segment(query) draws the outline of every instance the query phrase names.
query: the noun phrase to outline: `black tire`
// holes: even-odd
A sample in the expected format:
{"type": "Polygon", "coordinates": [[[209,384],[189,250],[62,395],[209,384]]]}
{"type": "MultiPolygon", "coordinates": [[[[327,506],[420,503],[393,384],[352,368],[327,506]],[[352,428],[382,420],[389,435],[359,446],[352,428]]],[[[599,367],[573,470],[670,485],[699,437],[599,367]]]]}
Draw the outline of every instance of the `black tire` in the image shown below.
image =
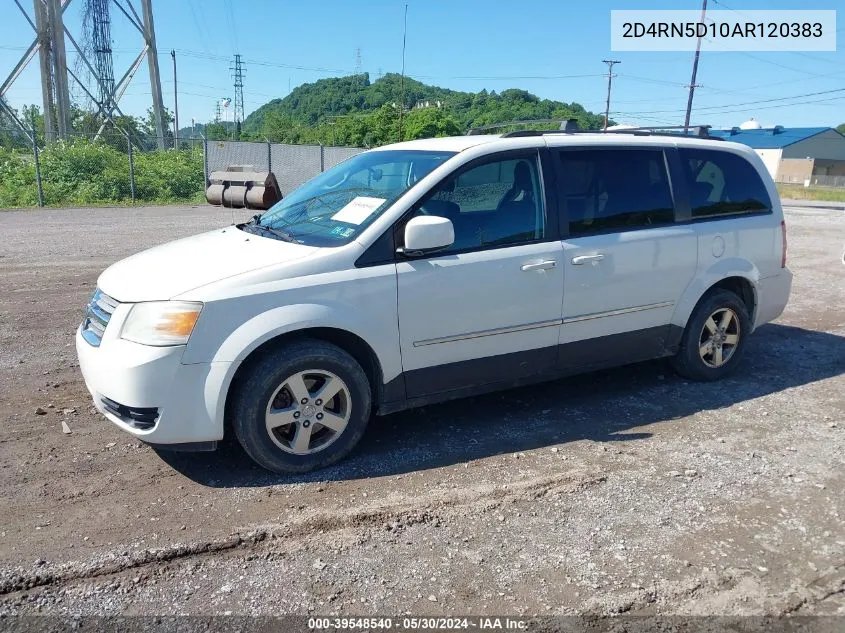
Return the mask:
{"type": "MultiPolygon", "coordinates": [[[[342,459],[354,448],[364,434],[371,412],[371,390],[366,374],[355,359],[335,345],[315,339],[298,339],[267,353],[247,367],[235,386],[229,412],[234,433],[246,453],[260,466],[277,473],[301,473],[325,467],[342,459]],[[295,374],[323,369],[341,379],[347,388],[349,417],[345,428],[327,445],[308,454],[297,454],[284,450],[272,439],[266,423],[267,408],[280,387],[295,374]]],[[[294,424],[284,428],[295,432],[294,424]]],[[[312,422],[314,428],[325,429],[312,422]]],[[[285,392],[282,396],[289,397],[290,392],[285,392]]],[[[285,441],[277,436],[277,441],[285,441]]]]}
{"type": "Polygon", "coordinates": [[[707,293],[696,306],[686,326],[679,351],[671,360],[674,370],[684,378],[699,381],[713,381],[718,380],[732,373],[741,361],[747,338],[751,329],[751,322],[746,304],[735,293],[722,289],[714,289],[707,293]],[[729,327],[730,332],[736,332],[738,339],[730,354],[721,366],[713,366],[715,359],[711,354],[709,361],[702,357],[700,350],[702,339],[705,343],[709,334],[704,333],[706,323],[711,315],[720,310],[730,310],[735,314],[738,327],[729,327]]]}

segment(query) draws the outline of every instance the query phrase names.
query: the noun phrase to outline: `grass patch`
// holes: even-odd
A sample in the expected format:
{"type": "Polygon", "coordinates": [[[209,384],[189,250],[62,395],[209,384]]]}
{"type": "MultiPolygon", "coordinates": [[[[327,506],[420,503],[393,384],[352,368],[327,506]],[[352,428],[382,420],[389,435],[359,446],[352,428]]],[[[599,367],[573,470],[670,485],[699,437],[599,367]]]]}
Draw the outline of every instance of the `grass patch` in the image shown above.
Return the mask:
{"type": "Polygon", "coordinates": [[[797,185],[783,185],[779,184],[777,187],[780,197],[784,199],[805,200],[829,201],[836,202],[845,202],[845,188],[811,187],[805,187],[797,185]]]}
{"type": "MultiPolygon", "coordinates": [[[[93,142],[83,139],[72,139],[52,144],[40,152],[40,161],[44,204],[51,207],[104,206],[131,204],[131,197],[128,155],[102,142],[93,142]]],[[[135,201],[140,204],[196,203],[204,200],[203,156],[201,147],[191,150],[169,150],[134,153],[135,201]]],[[[23,208],[36,206],[38,201],[34,162],[31,156],[21,152],[0,148],[0,208],[23,208]]]]}

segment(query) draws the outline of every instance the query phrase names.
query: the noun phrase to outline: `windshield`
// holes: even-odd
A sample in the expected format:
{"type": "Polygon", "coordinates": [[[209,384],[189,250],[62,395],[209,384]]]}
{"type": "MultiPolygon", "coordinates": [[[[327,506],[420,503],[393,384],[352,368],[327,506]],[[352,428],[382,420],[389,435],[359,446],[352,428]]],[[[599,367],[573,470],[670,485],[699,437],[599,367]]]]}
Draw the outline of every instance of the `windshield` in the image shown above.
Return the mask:
{"type": "Polygon", "coordinates": [[[243,227],[265,228],[264,235],[314,246],[338,246],[351,241],[415,183],[452,156],[454,152],[441,152],[402,150],[369,151],[352,157],[300,186],[258,218],[243,227]]]}

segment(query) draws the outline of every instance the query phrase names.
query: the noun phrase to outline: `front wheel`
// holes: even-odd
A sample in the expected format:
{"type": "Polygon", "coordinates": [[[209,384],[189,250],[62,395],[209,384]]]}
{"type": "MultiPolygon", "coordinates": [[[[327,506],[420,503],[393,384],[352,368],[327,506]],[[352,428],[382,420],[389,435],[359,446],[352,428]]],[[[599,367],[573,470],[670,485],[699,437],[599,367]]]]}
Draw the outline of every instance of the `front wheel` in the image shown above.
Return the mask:
{"type": "Polygon", "coordinates": [[[371,403],[370,388],[366,375],[355,359],[339,348],[323,341],[302,339],[280,347],[247,368],[235,387],[231,410],[234,433],[245,451],[256,463],[273,472],[305,472],[327,466],[340,460],[352,450],[364,433],[370,414],[371,403]]]}
{"type": "Polygon", "coordinates": [[[698,381],[711,381],[720,379],[733,372],[740,361],[745,345],[745,341],[751,329],[751,323],[745,303],[734,293],[726,290],[718,289],[705,296],[695,308],[684,332],[679,352],[672,360],[673,367],[681,376],[698,381]]]}

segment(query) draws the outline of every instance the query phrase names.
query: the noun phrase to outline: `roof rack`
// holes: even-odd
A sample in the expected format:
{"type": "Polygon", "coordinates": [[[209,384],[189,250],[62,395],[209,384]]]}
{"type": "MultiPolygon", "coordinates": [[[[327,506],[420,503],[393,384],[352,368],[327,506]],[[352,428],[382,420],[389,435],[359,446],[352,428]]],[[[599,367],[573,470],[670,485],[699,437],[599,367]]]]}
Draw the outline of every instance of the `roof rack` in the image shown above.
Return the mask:
{"type": "MultiPolygon", "coordinates": [[[[559,129],[554,131],[578,131],[578,124],[576,119],[537,119],[535,120],[520,120],[507,122],[503,122],[481,126],[469,129],[467,135],[476,135],[496,129],[520,125],[555,124],[559,124],[559,129]]],[[[520,131],[507,133],[514,136],[518,136],[520,131]]],[[[533,133],[525,135],[534,135],[535,131],[527,130],[521,132],[529,132],[533,133]]],[[[535,132],[541,134],[545,132],[535,132]]]]}
{"type": "Polygon", "coordinates": [[[711,140],[724,141],[722,137],[709,135],[710,126],[706,124],[701,126],[667,126],[645,127],[629,127],[616,129],[596,130],[582,130],[578,129],[537,131],[533,130],[522,130],[505,133],[501,137],[508,138],[531,136],[540,136],[548,134],[629,134],[639,136],[675,136],[694,137],[711,140]]]}
{"type": "Polygon", "coordinates": [[[498,123],[472,128],[468,131],[467,135],[477,135],[497,129],[522,125],[533,125],[553,123],[560,125],[558,129],[542,130],[517,130],[503,133],[501,138],[509,138],[539,136],[550,134],[577,134],[582,133],[595,134],[599,133],[616,134],[629,134],[639,136],[674,136],[695,137],[703,139],[725,141],[722,137],[710,135],[709,131],[712,126],[708,125],[686,126],[647,126],[623,127],[600,130],[586,130],[580,129],[576,119],[565,119],[555,119],[522,120],[498,123]]]}

